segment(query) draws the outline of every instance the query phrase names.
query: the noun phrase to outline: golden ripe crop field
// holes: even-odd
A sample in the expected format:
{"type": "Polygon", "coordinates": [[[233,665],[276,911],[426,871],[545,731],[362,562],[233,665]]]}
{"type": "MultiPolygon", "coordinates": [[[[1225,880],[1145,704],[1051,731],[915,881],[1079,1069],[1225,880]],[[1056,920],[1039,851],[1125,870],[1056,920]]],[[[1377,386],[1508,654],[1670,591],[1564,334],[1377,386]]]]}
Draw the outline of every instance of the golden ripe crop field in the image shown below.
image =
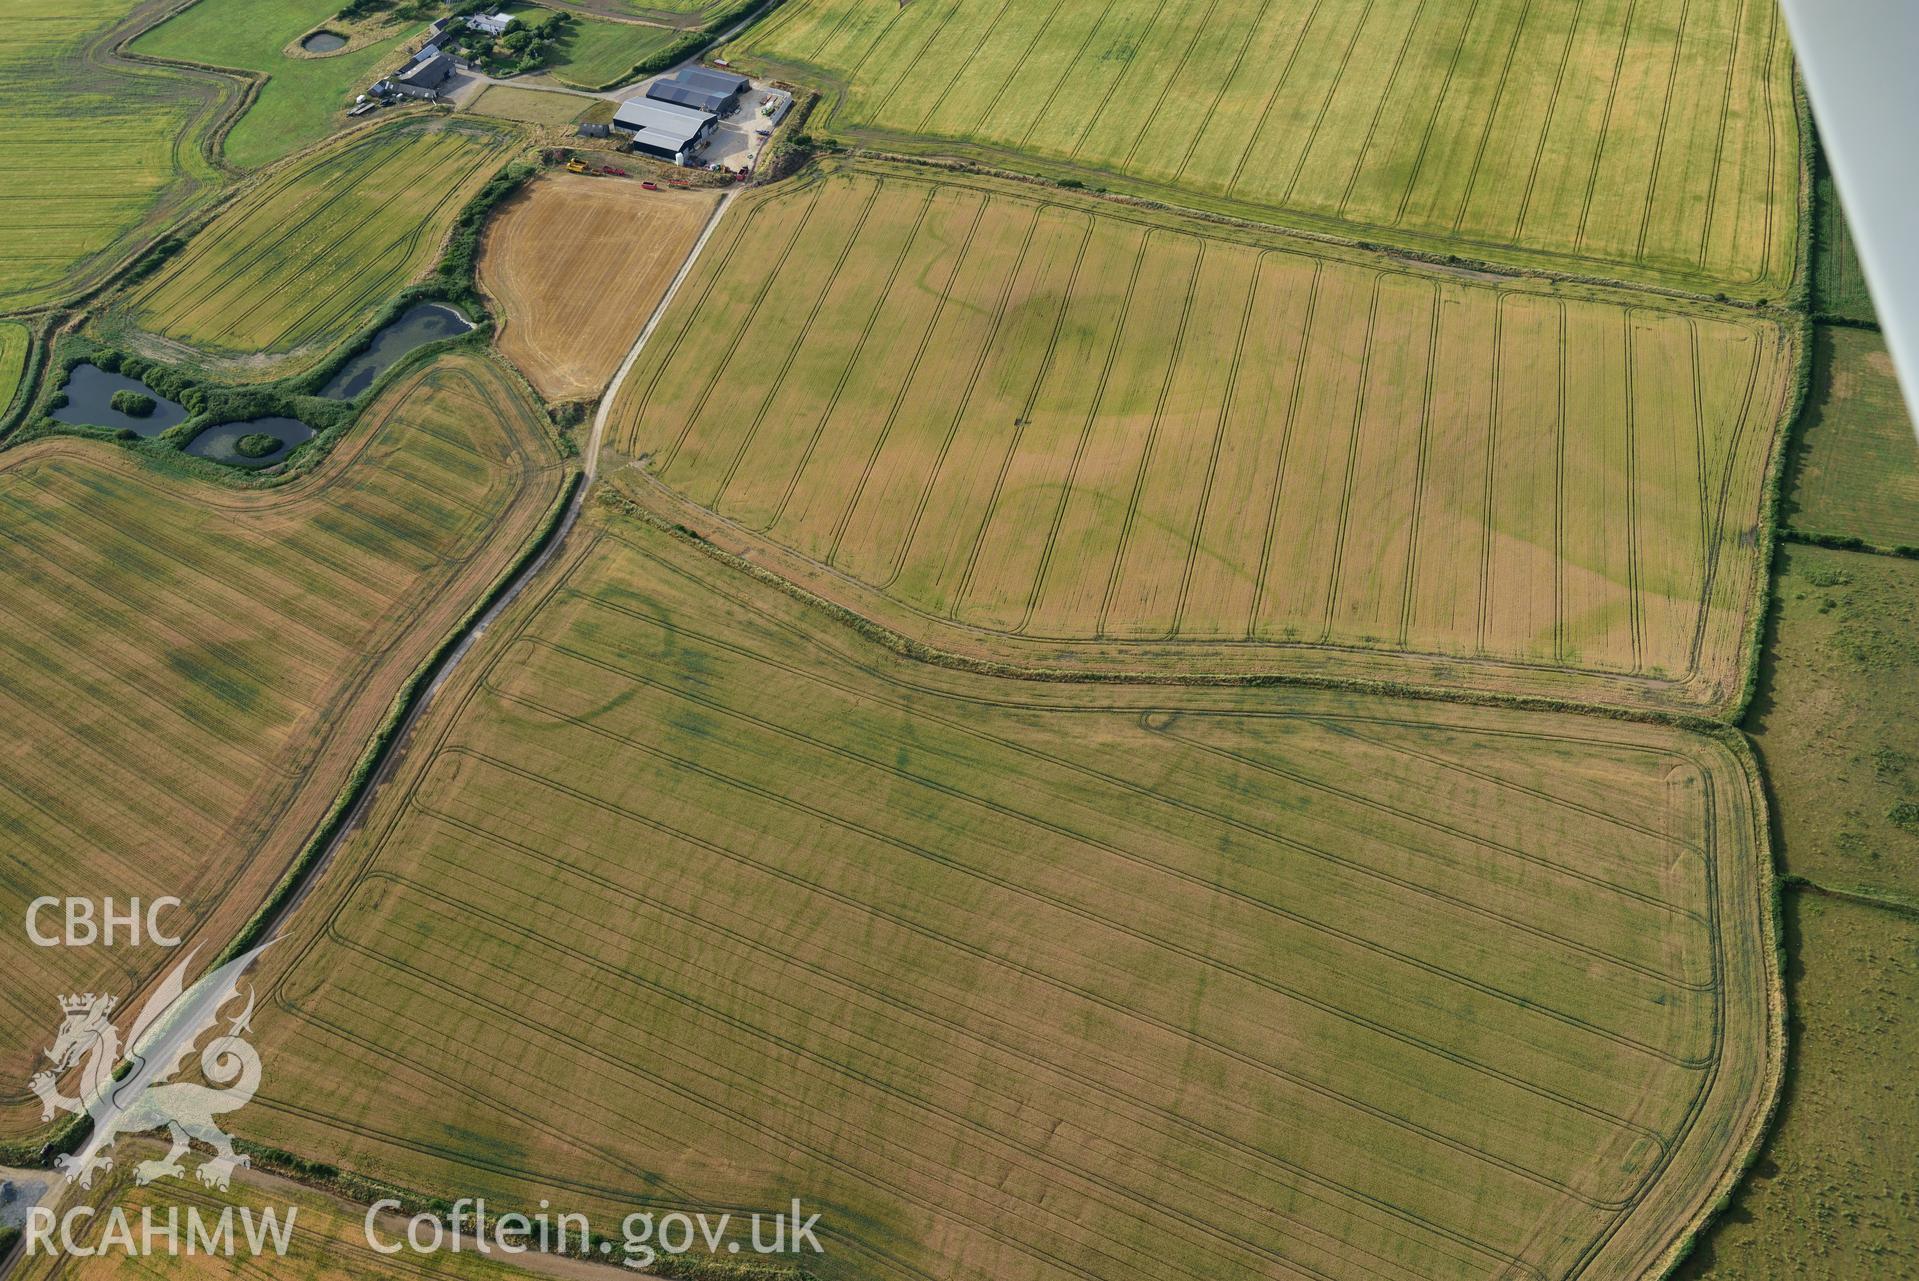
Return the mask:
{"type": "Polygon", "coordinates": [[[1196,673],[1307,672],[1559,694],[1641,704],[1721,707],[1737,695],[1761,567],[1756,529],[1786,402],[1795,348],[1778,322],[1748,313],[1437,271],[1383,257],[1311,252],[1293,242],[986,179],[927,179],[900,168],[854,166],[744,199],[675,303],[614,402],[609,442],[641,459],[670,515],[916,640],[967,656],[1034,665],[1196,673]]]}
{"type": "Polygon", "coordinates": [[[410,754],[264,971],[259,1033],[276,1070],[240,1123],[250,1136],[412,1185],[605,1207],[773,1208],[795,1194],[827,1210],[820,1276],[1027,1279],[1281,1275],[1459,1278],[1640,1275],[1684,1232],[1754,1136],[1775,1067],[1764,818],[1748,760],[1728,744],[1652,725],[1317,692],[1023,683],[923,666],[868,643],[788,596],[631,517],[594,514],[549,573],[503,618],[418,728],[410,754]]]}
{"type": "Polygon", "coordinates": [[[1378,243],[1751,298],[1782,299],[1797,280],[1802,179],[1791,53],[1779,7],[1768,0],[1695,0],[1682,4],[1608,0],[1320,0],[1304,4],[1261,0],[955,3],[948,0],[794,0],[730,45],[727,55],[832,91],[829,109],[818,127],[883,150],[960,156],[1378,243]]]}
{"type": "Polygon", "coordinates": [[[713,191],[647,191],[636,182],[559,172],[544,176],[497,214],[487,231],[478,264],[480,285],[498,301],[505,317],[498,338],[500,348],[549,400],[590,399],[602,392],[670,283],[719,199],[713,191]]]}
{"type": "MultiPolygon", "coordinates": [[[[211,955],[267,895],[340,791],[399,691],[541,528],[561,486],[562,466],[535,409],[492,362],[458,355],[399,380],[372,405],[316,473],[276,489],[239,491],[156,473],[114,447],[56,439],[9,451],[0,467],[0,664],[0,721],[8,726],[0,801],[0,911],[17,924],[39,895],[185,900],[166,924],[211,955]]],[[[0,1075],[10,1084],[0,1102],[10,1132],[38,1123],[39,1107],[24,1091],[58,992],[109,991],[126,997],[168,958],[162,948],[36,948],[18,927],[0,936],[0,965],[11,978],[0,993],[0,1075]]]]}
{"type": "Polygon", "coordinates": [[[517,136],[499,126],[467,120],[457,125],[404,123],[353,136],[289,163],[211,222],[166,267],[132,293],[124,303],[135,325],[210,356],[304,356],[314,359],[351,334],[434,261],[446,232],[467,200],[506,163],[517,136]]]}

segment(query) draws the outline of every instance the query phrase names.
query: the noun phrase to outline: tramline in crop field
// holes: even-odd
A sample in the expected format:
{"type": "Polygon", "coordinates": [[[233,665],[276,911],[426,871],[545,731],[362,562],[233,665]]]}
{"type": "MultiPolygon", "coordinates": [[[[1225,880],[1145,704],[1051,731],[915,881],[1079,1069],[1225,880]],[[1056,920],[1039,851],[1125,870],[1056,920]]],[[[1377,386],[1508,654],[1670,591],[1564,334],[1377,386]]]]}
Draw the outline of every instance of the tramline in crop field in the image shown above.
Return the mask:
{"type": "Polygon", "coordinates": [[[1447,254],[1780,300],[1798,278],[1800,150],[1787,31],[1772,0],[1697,0],[1677,5],[1618,0],[1315,0],[1211,0],[1207,3],[920,0],[794,0],[735,42],[728,54],[839,90],[824,127],[881,149],[965,155],[1237,213],[1447,254]]]}
{"type": "Polygon", "coordinates": [[[506,162],[518,137],[503,127],[468,119],[456,124],[399,124],[356,135],[293,162],[208,224],[168,266],[130,295],[123,306],[134,325],[214,357],[317,357],[355,331],[434,260],[448,227],[469,198],[506,162]]]}
{"type": "Polygon", "coordinates": [[[854,167],[740,205],[619,394],[609,437],[659,481],[648,500],[821,593],[932,646],[990,660],[1154,672],[1290,671],[1453,682],[1621,701],[1721,705],[1736,695],[1760,566],[1755,531],[1793,363],[1790,338],[1777,322],[1727,309],[1621,303],[1616,295],[1433,271],[1378,256],[1310,254],[1294,243],[987,180],[930,180],[900,168],[854,167]]]}
{"type": "Polygon", "coordinates": [[[792,1194],[825,1211],[826,1255],[801,1260],[816,1275],[1010,1281],[1159,1277],[1613,1277],[1650,1272],[1736,1163],[1764,1111],[1771,1071],[1769,890],[1755,780],[1728,745],[1650,725],[1326,693],[1009,682],[905,661],[651,526],[598,514],[539,592],[519,602],[419,728],[413,752],[262,977],[261,1039],[278,1068],[242,1121],[250,1136],[415,1185],[601,1207],[783,1207],[792,1194]]]}
{"type": "Polygon", "coordinates": [[[714,191],[647,191],[635,182],[615,182],[562,172],[542,176],[504,208],[487,230],[478,263],[479,283],[497,300],[504,317],[499,336],[500,348],[550,400],[589,399],[603,391],[711,214],[718,197],[714,191]]]}
{"type": "Polygon", "coordinates": [[[167,958],[157,949],[35,948],[20,927],[29,901],[45,893],[182,898],[185,906],[166,923],[212,955],[264,898],[338,794],[401,686],[519,553],[555,501],[562,469],[536,410],[492,362],[458,355],[402,379],[373,404],[317,473],[274,489],[238,491],[159,473],[112,446],[56,439],[9,451],[0,467],[0,611],[0,721],[9,727],[0,826],[7,834],[0,911],[17,926],[0,936],[6,1018],[0,1022],[0,1122],[16,1134],[38,1122],[39,1106],[25,1092],[54,992],[128,991],[167,958]]]}
{"type": "Polygon", "coordinates": [[[114,31],[125,29],[131,6],[122,0],[8,0],[0,59],[0,308],[35,307],[94,285],[114,262],[204,199],[217,185],[218,175],[203,153],[199,139],[237,88],[224,77],[132,63],[110,53],[114,31]]]}

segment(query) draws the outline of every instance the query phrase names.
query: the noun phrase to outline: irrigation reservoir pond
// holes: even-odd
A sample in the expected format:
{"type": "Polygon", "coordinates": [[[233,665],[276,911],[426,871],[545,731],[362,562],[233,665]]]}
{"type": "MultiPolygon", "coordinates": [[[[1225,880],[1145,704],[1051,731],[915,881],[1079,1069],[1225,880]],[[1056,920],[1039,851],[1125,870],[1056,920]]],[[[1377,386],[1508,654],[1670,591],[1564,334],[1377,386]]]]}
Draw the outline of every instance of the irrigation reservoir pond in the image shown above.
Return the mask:
{"type": "Polygon", "coordinates": [[[457,309],[442,303],[423,302],[412,306],[379,331],[367,349],[344,365],[317,393],[322,397],[340,400],[351,400],[364,393],[382,373],[410,351],[427,343],[457,336],[474,328],[474,324],[457,309]]]}
{"type": "Polygon", "coordinates": [[[297,419],[275,416],[248,421],[217,424],[201,431],[186,447],[187,454],[243,468],[263,468],[278,463],[315,434],[311,428],[297,419]],[[240,442],[248,436],[265,436],[278,443],[276,449],[250,456],[240,451],[240,442]]]}
{"type": "Polygon", "coordinates": [[[182,404],[159,396],[142,381],[104,370],[89,362],[75,366],[64,388],[68,403],[50,414],[55,420],[68,423],[130,430],[143,437],[155,436],[184,421],[189,415],[182,404]],[[151,398],[155,404],[152,413],[144,417],[137,417],[120,412],[111,406],[111,396],[120,391],[136,392],[151,398]]]}

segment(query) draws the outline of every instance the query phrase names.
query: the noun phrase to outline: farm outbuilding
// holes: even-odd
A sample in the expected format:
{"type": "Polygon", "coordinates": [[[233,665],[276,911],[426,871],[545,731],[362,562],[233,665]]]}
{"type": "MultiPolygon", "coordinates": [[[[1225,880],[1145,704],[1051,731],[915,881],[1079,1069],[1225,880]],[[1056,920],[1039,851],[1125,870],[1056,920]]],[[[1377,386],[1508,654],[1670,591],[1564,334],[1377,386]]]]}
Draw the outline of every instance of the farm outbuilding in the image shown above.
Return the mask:
{"type": "Polygon", "coordinates": [[[743,77],[696,66],[682,67],[674,76],[661,78],[648,87],[647,96],[652,99],[715,114],[723,113],[735,105],[740,95],[750,89],[750,82],[743,77]]]}
{"type": "Polygon", "coordinates": [[[496,36],[503,34],[515,21],[514,16],[503,12],[497,12],[491,15],[479,14],[468,16],[465,20],[468,26],[483,33],[496,36]]]}
{"type": "Polygon", "coordinates": [[[716,115],[661,101],[635,98],[622,102],[612,121],[616,128],[632,132],[634,148],[645,154],[683,164],[687,162],[690,153],[717,125],[716,115]]]}
{"type": "Polygon", "coordinates": [[[429,55],[417,59],[405,70],[392,78],[394,86],[402,92],[418,95],[422,91],[436,92],[454,70],[452,59],[435,48],[429,55]]]}

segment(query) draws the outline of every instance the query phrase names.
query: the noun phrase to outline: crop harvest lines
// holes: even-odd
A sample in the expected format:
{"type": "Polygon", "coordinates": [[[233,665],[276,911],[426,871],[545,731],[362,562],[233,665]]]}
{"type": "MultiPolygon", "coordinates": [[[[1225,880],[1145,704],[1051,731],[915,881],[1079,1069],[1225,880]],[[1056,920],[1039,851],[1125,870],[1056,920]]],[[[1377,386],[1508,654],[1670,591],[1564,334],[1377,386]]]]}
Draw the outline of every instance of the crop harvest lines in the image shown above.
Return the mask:
{"type": "MultiPolygon", "coordinates": [[[[20,920],[28,900],[47,892],[180,897],[185,908],[170,924],[193,940],[225,939],[261,900],[331,804],[398,689],[530,537],[558,492],[560,467],[537,413],[494,365],[459,357],[402,380],[373,405],[321,473],[276,489],[240,492],[158,477],[113,448],[60,440],[13,450],[0,470],[0,610],[15,623],[0,638],[0,665],[8,674],[0,706],[13,747],[0,793],[0,824],[9,834],[0,881],[5,910],[20,920]]],[[[16,1081],[25,1082],[51,991],[125,990],[148,978],[151,951],[32,947],[18,931],[3,944],[9,973],[0,1053],[16,1081]]],[[[2,1100],[9,1123],[39,1107],[14,1091],[2,1100]]]]}
{"type": "Polygon", "coordinates": [[[1216,0],[1206,5],[1127,0],[1062,8],[1044,0],[983,4],[916,3],[892,8],[859,0],[794,0],[731,44],[729,54],[838,90],[827,121],[835,131],[882,148],[983,158],[1245,216],[1426,250],[1751,298],[1783,298],[1797,278],[1798,148],[1790,53],[1775,5],[1748,0],[1690,0],[1678,9],[1628,0],[1487,0],[1437,6],[1420,0],[1216,0]]]}
{"type": "Polygon", "coordinates": [[[1758,567],[1753,537],[1790,375],[1791,338],[1775,322],[1725,309],[1672,306],[1421,269],[1380,257],[1305,251],[1282,240],[984,180],[924,179],[896,166],[835,167],[803,187],[747,197],[614,402],[608,442],[645,463],[618,478],[639,498],[843,604],[939,649],[996,660],[1147,671],[1172,658],[1186,671],[1296,671],[1454,679],[1522,692],[1579,691],[1611,701],[1715,706],[1734,695],[1758,567]]]}
{"type": "Polygon", "coordinates": [[[202,140],[241,98],[242,84],[231,74],[142,64],[113,51],[122,36],[159,16],[166,0],[130,5],[120,0],[9,0],[6,41],[0,47],[0,115],[6,122],[0,156],[0,310],[40,306],[89,289],[137,244],[206,199],[218,186],[222,175],[206,153],[202,140]]]}
{"type": "Polygon", "coordinates": [[[1727,748],[1652,726],[1296,692],[1014,684],[900,661],[665,534],[624,519],[591,515],[577,546],[501,623],[420,728],[413,750],[270,970],[261,1033],[282,1068],[247,1114],[257,1137],[422,1183],[624,1206],[640,1186],[655,1205],[768,1207],[797,1191],[829,1211],[820,1274],[1024,1278],[1210,1277],[1558,1277],[1643,1272],[1714,1186],[1766,1099],[1770,946],[1752,779],[1727,748]],[[545,1088],[529,1092],[513,1064],[535,1065],[545,1088]]]}
{"type": "Polygon", "coordinates": [[[502,210],[488,226],[478,264],[479,283],[498,300],[504,317],[498,340],[501,349],[551,401],[591,398],[604,389],[631,344],[631,317],[651,314],[713,209],[717,198],[712,192],[647,192],[636,183],[610,182],[581,175],[558,173],[546,175],[502,210]]]}
{"type": "Polygon", "coordinates": [[[126,301],[132,320],[152,333],[219,355],[317,353],[347,335],[427,265],[440,239],[465,201],[505,162],[513,136],[482,124],[456,127],[401,125],[359,136],[295,161],[198,234],[185,251],[126,301]]]}

